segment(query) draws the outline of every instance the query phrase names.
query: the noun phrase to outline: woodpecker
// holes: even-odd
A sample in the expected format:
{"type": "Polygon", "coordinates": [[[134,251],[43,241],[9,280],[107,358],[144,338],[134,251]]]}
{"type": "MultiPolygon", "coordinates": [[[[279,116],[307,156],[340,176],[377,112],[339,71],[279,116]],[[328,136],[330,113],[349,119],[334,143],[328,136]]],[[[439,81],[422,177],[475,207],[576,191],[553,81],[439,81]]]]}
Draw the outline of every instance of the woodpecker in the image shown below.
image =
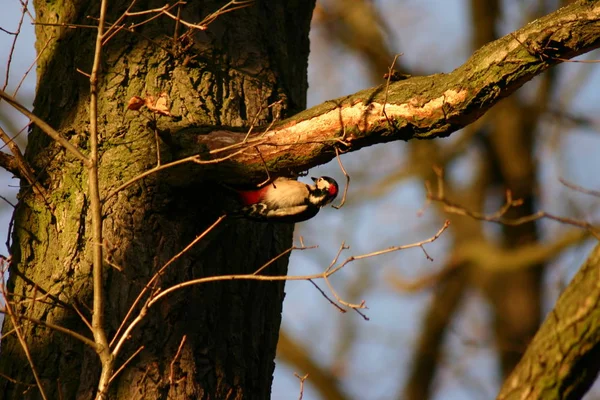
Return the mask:
{"type": "Polygon", "coordinates": [[[278,178],[264,187],[255,190],[237,191],[242,207],[233,214],[258,221],[295,223],[307,220],[315,216],[321,208],[335,199],[339,190],[337,182],[332,178],[323,176],[318,178],[311,178],[315,184],[310,185],[288,178],[278,178]]]}

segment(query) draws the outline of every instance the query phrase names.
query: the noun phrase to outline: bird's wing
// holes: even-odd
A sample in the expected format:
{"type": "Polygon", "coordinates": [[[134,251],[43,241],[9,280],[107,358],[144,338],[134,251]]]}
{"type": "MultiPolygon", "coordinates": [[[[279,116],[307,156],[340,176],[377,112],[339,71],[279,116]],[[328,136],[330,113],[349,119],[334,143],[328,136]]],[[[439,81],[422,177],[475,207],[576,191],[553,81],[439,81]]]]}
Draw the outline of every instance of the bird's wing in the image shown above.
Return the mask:
{"type": "Polygon", "coordinates": [[[293,180],[287,180],[284,182],[279,182],[275,181],[268,191],[265,192],[261,202],[266,204],[270,208],[275,208],[284,209],[284,208],[300,206],[306,204],[309,194],[308,186],[304,183],[293,180]]]}

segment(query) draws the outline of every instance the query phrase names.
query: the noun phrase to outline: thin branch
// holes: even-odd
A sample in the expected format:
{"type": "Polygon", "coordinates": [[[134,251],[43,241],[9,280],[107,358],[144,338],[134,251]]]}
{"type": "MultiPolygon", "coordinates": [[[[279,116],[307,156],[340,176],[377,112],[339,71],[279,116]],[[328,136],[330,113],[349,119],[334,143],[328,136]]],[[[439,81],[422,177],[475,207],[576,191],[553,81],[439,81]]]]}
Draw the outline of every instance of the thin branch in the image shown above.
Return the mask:
{"type": "Polygon", "coordinates": [[[590,195],[597,197],[600,197],[600,191],[593,190],[585,188],[567,181],[563,178],[559,178],[560,183],[561,183],[565,186],[578,192],[590,195]]]}
{"type": "MultiPolygon", "coordinates": [[[[253,0],[232,0],[216,11],[210,14],[203,19],[200,23],[196,24],[192,24],[182,20],[180,22],[184,25],[190,28],[201,30],[206,30],[209,24],[213,22],[221,15],[243,8],[247,7],[255,1],[253,0]]],[[[164,14],[177,21],[177,17],[167,11],[164,11],[164,14]]]]}
{"type": "Polygon", "coordinates": [[[31,355],[28,345],[20,329],[17,321],[3,287],[2,286],[1,292],[5,303],[5,307],[6,313],[9,317],[13,326],[18,339],[25,354],[32,371],[35,380],[41,396],[44,400],[48,399],[45,393],[41,380],[39,376],[31,355]]]}
{"type": "MultiPolygon", "coordinates": [[[[157,166],[134,177],[110,192],[103,200],[104,202],[126,188],[130,186],[134,183],[146,177],[166,169],[179,165],[191,162],[202,165],[207,164],[217,164],[232,158],[246,151],[247,149],[245,145],[244,148],[221,158],[209,160],[202,160],[199,154],[188,157],[162,165],[157,166]]],[[[235,145],[229,147],[240,147],[235,145]]],[[[217,151],[211,152],[210,154],[216,153],[217,151]]]]}
{"type": "MultiPolygon", "coordinates": [[[[364,300],[363,299],[360,304],[356,304],[345,301],[339,296],[337,292],[331,284],[327,276],[324,276],[323,278],[330,291],[336,300],[341,304],[349,308],[354,310],[363,309],[367,308],[364,300]]],[[[365,320],[370,320],[365,314],[359,313],[365,320]]]]}
{"type": "MultiPolygon", "coordinates": [[[[96,343],[92,340],[76,332],[62,326],[34,318],[22,315],[18,319],[23,319],[34,323],[35,324],[46,327],[46,328],[60,332],[70,336],[76,339],[89,346],[93,349],[96,349],[96,343]]],[[[9,310],[5,307],[0,309],[0,313],[4,313],[8,314],[9,310]]]]}
{"type": "Polygon", "coordinates": [[[154,296],[148,303],[148,308],[164,297],[171,293],[186,287],[192,286],[209,282],[236,280],[278,281],[293,280],[324,279],[334,274],[351,262],[358,260],[398,251],[421,246],[426,243],[430,243],[436,240],[449,226],[449,221],[446,221],[442,228],[432,237],[423,241],[406,245],[389,247],[389,248],[365,254],[350,257],[334,268],[328,268],[324,273],[298,276],[270,276],[242,274],[225,275],[201,278],[196,279],[180,283],[169,288],[161,291],[154,296]]]}
{"type": "Polygon", "coordinates": [[[164,264],[153,276],[140,292],[129,309],[112,339],[110,344],[111,348],[117,341],[112,353],[116,356],[120,348],[127,336],[127,331],[119,338],[119,334],[146,292],[152,288],[158,279],[166,269],[170,265],[179,258],[215,228],[227,215],[223,215],[216,220],[216,221],[197,237],[181,251],[164,264]]]}
{"type": "Polygon", "coordinates": [[[173,42],[176,43],[179,37],[179,32],[181,17],[181,12],[182,8],[181,5],[178,4],[174,30],[173,37],[173,42]]]}
{"type": "Polygon", "coordinates": [[[303,399],[304,387],[304,383],[306,379],[307,379],[309,375],[308,373],[306,374],[302,377],[296,373],[294,371],[294,376],[298,378],[300,381],[300,391],[298,400],[302,400],[303,399]]]}
{"type": "Polygon", "coordinates": [[[426,185],[427,195],[428,200],[443,203],[443,211],[458,215],[467,216],[479,220],[497,223],[503,225],[512,226],[516,226],[542,219],[548,219],[585,229],[599,240],[600,238],[600,229],[589,222],[555,215],[544,211],[538,211],[530,215],[512,219],[503,217],[512,207],[516,207],[522,205],[522,199],[513,200],[511,190],[506,190],[506,202],[499,210],[492,214],[486,214],[470,210],[458,204],[453,203],[446,198],[444,192],[444,184],[441,170],[435,169],[438,181],[437,186],[437,193],[435,194],[430,190],[429,185],[426,185]]]}
{"type": "Polygon", "coordinates": [[[105,399],[114,368],[114,358],[110,350],[106,334],[104,317],[105,309],[103,267],[102,210],[102,202],[100,196],[99,182],[98,129],[98,75],[100,68],[102,53],[102,45],[107,6],[107,0],[101,0],[100,14],[95,46],[94,58],[90,78],[90,108],[89,112],[90,122],[89,142],[90,152],[87,166],[88,170],[89,191],[92,221],[92,244],[93,248],[92,261],[93,301],[92,324],[93,334],[102,368],[97,388],[96,399],[105,399]]]}
{"type": "Polygon", "coordinates": [[[399,56],[403,55],[401,54],[395,54],[394,58],[392,63],[388,69],[386,84],[384,101],[383,104],[382,113],[386,118],[389,124],[390,120],[388,116],[385,109],[387,102],[389,93],[389,89],[390,83],[392,79],[395,65],[399,56]]]}
{"type": "Polygon", "coordinates": [[[332,205],[332,207],[336,209],[340,209],[345,203],[350,182],[350,176],[345,169],[341,161],[341,160],[338,147],[335,147],[336,157],[341,170],[346,178],[346,182],[342,198],[339,205],[332,205]]]}
{"type": "Polygon", "coordinates": [[[6,65],[5,82],[1,90],[6,90],[9,82],[10,72],[11,67],[12,63],[12,59],[16,45],[21,29],[24,19],[25,15],[25,11],[27,8],[28,0],[26,0],[24,4],[22,4],[22,10],[21,15],[17,24],[17,30],[12,34],[14,37],[9,51],[8,58],[6,65]]]}
{"type": "Polygon", "coordinates": [[[144,346],[140,346],[122,365],[118,368],[110,378],[109,381],[109,385],[118,375],[144,348],[144,346]]]}
{"type": "MultiPolygon", "coordinates": [[[[271,276],[248,274],[243,274],[223,275],[196,279],[188,281],[172,286],[165,290],[157,289],[146,302],[136,317],[131,322],[122,334],[114,347],[113,354],[116,355],[129,336],[131,331],[142,321],[150,308],[161,299],[174,292],[184,288],[209,282],[237,280],[274,281],[323,279],[327,278],[341,269],[347,264],[355,260],[415,247],[420,247],[425,243],[429,243],[434,241],[446,230],[449,224],[447,220],[443,227],[432,237],[423,241],[407,245],[391,247],[387,249],[357,256],[350,257],[333,269],[331,265],[322,273],[300,276],[271,276]]],[[[134,307],[143,295],[141,293],[134,303],[125,319],[130,315],[134,307]]],[[[338,259],[340,251],[346,248],[343,243],[334,261],[338,259]]],[[[143,290],[143,292],[150,286],[150,282],[143,290]]],[[[123,327],[124,323],[123,321],[119,330],[123,327]]],[[[363,318],[367,317],[359,313],[363,318]]]]}
{"type": "Polygon", "coordinates": [[[278,255],[273,258],[266,263],[255,271],[252,275],[257,275],[279,259],[287,254],[292,252],[294,250],[305,250],[314,249],[318,247],[319,246],[304,246],[302,243],[300,247],[294,246],[292,246],[278,255]]]}
{"type": "MultiPolygon", "coordinates": [[[[17,385],[21,385],[30,388],[32,388],[36,386],[35,384],[26,383],[21,381],[19,381],[4,374],[0,372],[0,378],[2,378],[9,381],[10,382],[17,385]]],[[[1,27],[0,30],[2,29],[1,27]]]]}
{"type": "Polygon", "coordinates": [[[88,320],[79,309],[76,304],[72,304],[72,306],[73,308],[80,318],[88,328],[91,331],[89,332],[93,332],[93,328],[91,324],[88,320]]]}
{"type": "Polygon", "coordinates": [[[157,166],[149,170],[142,173],[127,181],[115,189],[110,192],[103,200],[105,202],[112,197],[121,191],[130,186],[134,183],[148,176],[163,170],[182,164],[191,162],[195,162],[200,159],[200,155],[195,155],[189,157],[165,164],[157,166]]]}
{"type": "Polygon", "coordinates": [[[26,180],[32,187],[35,193],[43,198],[48,205],[47,198],[48,198],[45,190],[39,183],[36,178],[33,170],[25,159],[17,145],[11,137],[0,127],[0,139],[4,142],[11,152],[14,157],[14,161],[17,167],[19,172],[18,176],[26,180]]]}
{"type": "Polygon", "coordinates": [[[185,2],[179,1],[172,5],[166,5],[160,8],[135,12],[130,11],[137,1],[133,0],[126,11],[122,14],[116,22],[110,25],[110,27],[104,35],[103,44],[104,45],[121,30],[126,30],[134,34],[134,29],[147,23],[161,16],[165,10],[169,10],[185,2]],[[145,15],[148,14],[156,14],[138,23],[132,24],[127,27],[120,23],[127,17],[145,15]]]}
{"type": "Polygon", "coordinates": [[[28,110],[15,99],[4,91],[0,89],[0,97],[10,104],[14,108],[23,114],[39,127],[42,131],[65,148],[70,153],[81,161],[82,161],[84,165],[89,167],[90,163],[89,159],[65,137],[54,129],[40,118],[36,116],[28,110]]]}
{"type": "MultiPolygon", "coordinates": [[[[16,205],[14,204],[5,197],[4,196],[0,196],[0,200],[1,199],[4,201],[13,208],[16,208],[16,205]]],[[[6,246],[9,248],[10,248],[10,246],[6,246]]]]}
{"type": "Polygon", "coordinates": [[[186,341],[187,337],[186,335],[183,335],[180,344],[174,357],[170,364],[169,382],[170,386],[174,384],[174,377],[175,373],[174,371],[175,367],[175,363],[179,360],[184,345],[186,341]]]}
{"type": "Polygon", "coordinates": [[[54,35],[51,35],[40,50],[37,53],[36,57],[24,73],[21,79],[17,85],[13,93],[13,97],[17,97],[16,96],[22,85],[33,68],[37,65],[39,58],[43,55],[49,44],[55,37],[54,35]]]}
{"type": "Polygon", "coordinates": [[[336,309],[342,313],[346,313],[347,311],[332,300],[327,295],[312,279],[308,279],[307,281],[313,285],[328,302],[333,305],[336,309]]]}

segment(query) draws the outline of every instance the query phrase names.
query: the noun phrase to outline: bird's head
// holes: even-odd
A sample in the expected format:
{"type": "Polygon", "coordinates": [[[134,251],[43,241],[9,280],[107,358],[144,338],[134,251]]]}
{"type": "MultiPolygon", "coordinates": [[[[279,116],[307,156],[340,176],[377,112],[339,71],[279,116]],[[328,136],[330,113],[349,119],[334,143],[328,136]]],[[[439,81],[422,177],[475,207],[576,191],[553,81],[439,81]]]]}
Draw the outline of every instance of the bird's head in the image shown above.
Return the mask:
{"type": "Polygon", "coordinates": [[[322,207],[333,201],[336,197],[339,191],[338,185],[336,181],[329,177],[323,176],[318,178],[311,177],[315,184],[314,188],[311,192],[310,197],[310,202],[320,207],[322,207]]]}

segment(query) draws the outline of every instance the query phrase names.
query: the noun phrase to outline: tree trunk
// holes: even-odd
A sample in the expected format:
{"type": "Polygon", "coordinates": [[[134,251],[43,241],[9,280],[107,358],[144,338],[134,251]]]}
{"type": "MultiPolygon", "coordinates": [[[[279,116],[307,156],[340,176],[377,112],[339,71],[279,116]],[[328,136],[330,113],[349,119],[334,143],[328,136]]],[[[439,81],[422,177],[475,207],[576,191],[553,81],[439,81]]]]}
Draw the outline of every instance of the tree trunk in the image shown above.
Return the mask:
{"type": "MultiPolygon", "coordinates": [[[[158,153],[163,164],[172,160],[178,149],[169,146],[168,137],[187,127],[223,126],[244,127],[265,124],[306,107],[308,34],[314,1],[287,1],[285,6],[275,1],[260,1],[218,17],[205,31],[194,30],[190,36],[180,23],[175,39],[175,21],[164,15],[136,28],[134,33],[121,30],[104,47],[99,86],[100,185],[102,198],[126,181],[156,165],[158,153]],[[127,111],[127,101],[134,96],[157,96],[167,92],[174,117],[159,117],[155,125],[162,139],[156,139],[149,111],[127,111]]],[[[89,338],[93,337],[77,312],[90,319],[92,303],[92,246],[87,175],[83,165],[37,129],[32,129],[26,153],[49,197],[36,196],[23,185],[15,213],[9,286],[11,305],[48,399],[93,399],[100,372],[99,358],[91,348],[72,337],[30,320],[67,327],[89,338]]],[[[283,282],[226,281],[185,288],[157,303],[132,333],[116,363],[118,369],[139,347],[144,346],[111,383],[109,399],[260,399],[269,398],[283,297],[283,282]]],[[[155,272],[221,216],[228,194],[212,182],[195,180],[190,173],[204,176],[201,165],[190,169],[148,176],[103,203],[103,222],[105,266],[106,326],[110,341],[138,294],[155,272]]],[[[79,71],[90,73],[96,30],[37,25],[38,81],[34,112],[86,152],[88,136],[89,79],[79,71]]],[[[194,278],[235,273],[251,273],[290,246],[293,227],[225,219],[221,226],[171,265],[159,281],[162,288],[194,278]]],[[[14,326],[7,317],[4,323],[0,372],[14,380],[0,379],[0,399],[40,398],[30,366],[13,330],[14,326]]],[[[99,0],[52,3],[39,0],[35,2],[38,23],[94,24],[99,13],[99,0]]],[[[225,4],[221,1],[191,2],[181,7],[181,19],[195,23],[225,4]]],[[[131,2],[111,1],[107,21],[114,22],[131,2]]],[[[164,1],[138,1],[131,12],[163,7],[164,1]]],[[[286,256],[267,268],[265,274],[286,274],[286,256]]],[[[126,18],[123,24],[139,23],[151,15],[126,18]]]]}

